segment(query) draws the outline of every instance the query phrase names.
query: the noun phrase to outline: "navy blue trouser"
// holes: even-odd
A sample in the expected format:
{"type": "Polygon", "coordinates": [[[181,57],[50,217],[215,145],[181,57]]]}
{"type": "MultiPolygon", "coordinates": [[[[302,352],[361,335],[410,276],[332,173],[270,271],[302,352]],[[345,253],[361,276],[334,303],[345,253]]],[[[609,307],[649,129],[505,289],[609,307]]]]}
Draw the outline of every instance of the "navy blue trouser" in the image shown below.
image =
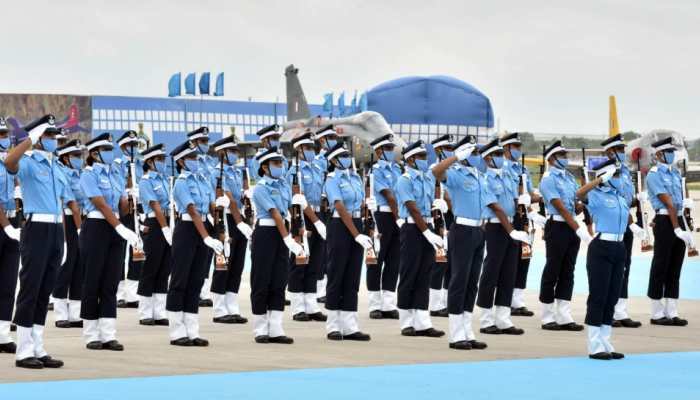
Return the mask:
{"type": "Polygon", "coordinates": [[[450,272],[450,278],[448,290],[447,306],[449,314],[461,314],[466,311],[472,313],[477,294],[477,287],[483,261],[485,245],[483,230],[479,227],[475,227],[453,224],[448,235],[448,261],[450,272]]]}
{"type": "Polygon", "coordinates": [[[189,221],[180,221],[176,225],[173,235],[172,258],[172,269],[166,304],[166,310],[174,312],[198,313],[199,305],[199,295],[210,265],[207,261],[208,248],[204,243],[193,222],[189,221]]]}
{"type": "Polygon", "coordinates": [[[373,213],[379,234],[380,250],[377,259],[377,266],[368,266],[366,273],[366,283],[368,291],[378,291],[383,290],[396,292],[399,271],[400,255],[400,244],[399,229],[391,212],[378,212],[373,213]]]}
{"type": "Polygon", "coordinates": [[[251,282],[251,296],[252,314],[261,316],[269,311],[284,311],[285,289],[287,281],[287,272],[290,253],[283,240],[276,226],[258,226],[254,230],[252,238],[251,249],[252,263],[250,276],[251,282]]]}
{"type": "Polygon", "coordinates": [[[76,226],[72,216],[65,216],[65,235],[67,254],[65,263],[59,268],[55,286],[53,292],[53,296],[58,299],[67,299],[78,301],[82,300],[82,289],[84,277],[84,271],[83,264],[80,259],[79,240],[76,226]]]}
{"type": "MultiPolygon", "coordinates": [[[[238,293],[241,281],[241,277],[244,267],[247,245],[248,242],[244,235],[239,231],[232,216],[227,214],[230,242],[230,253],[227,270],[214,270],[213,277],[211,283],[211,292],[224,295],[227,292],[238,293]]],[[[315,289],[316,278],[314,275],[313,280],[315,289]]]]}
{"type": "Polygon", "coordinates": [[[510,307],[517,268],[520,243],[513,240],[500,223],[487,223],[485,226],[486,256],[479,284],[477,301],[477,305],[482,308],[489,309],[494,306],[501,306],[510,307]]]}
{"type": "Polygon", "coordinates": [[[624,236],[623,242],[625,246],[625,261],[622,279],[622,285],[620,293],[620,298],[628,299],[628,286],[631,263],[632,249],[633,251],[634,236],[628,226],[624,236]]]}
{"type": "Polygon", "coordinates": [[[309,249],[309,258],[308,265],[296,265],[294,255],[290,256],[288,284],[288,290],[293,293],[315,293],[317,279],[322,269],[325,258],[326,244],[317,231],[309,219],[305,217],[305,227],[307,232],[311,232],[311,236],[307,238],[309,249]]]}
{"type": "MultiPolygon", "coordinates": [[[[128,256],[128,270],[126,274],[126,279],[138,281],[140,277],[142,268],[143,268],[144,261],[139,261],[137,262],[133,261],[133,252],[128,250],[128,255],[126,255],[126,248],[127,244],[124,240],[122,244],[124,248],[122,250],[123,257],[128,256]]],[[[120,217],[120,221],[123,225],[132,230],[135,230],[134,215],[132,214],[127,214],[120,217]]],[[[122,267],[122,270],[120,280],[124,280],[124,271],[122,267]]],[[[122,265],[123,265],[124,260],[122,257],[122,265]]]]}
{"type": "Polygon", "coordinates": [[[557,299],[570,301],[572,296],[574,283],[574,272],[575,264],[580,245],[580,240],[574,231],[568,226],[566,222],[554,221],[550,218],[545,225],[545,232],[544,236],[546,247],[546,261],[541,279],[540,292],[539,298],[541,303],[549,304],[553,303],[555,298],[557,299]]]}
{"type": "Polygon", "coordinates": [[[147,218],[144,223],[147,230],[142,235],[146,259],[141,270],[137,294],[141,296],[150,297],[155,293],[165,294],[168,290],[168,278],[170,274],[172,262],[171,251],[171,247],[167,242],[163,234],[159,223],[156,218],[147,218]]]}
{"type": "Polygon", "coordinates": [[[397,305],[399,309],[410,310],[408,309],[427,310],[429,303],[429,293],[430,273],[435,263],[435,250],[423,235],[415,224],[405,223],[400,230],[400,236],[401,248],[397,305]]]}
{"type": "MultiPolygon", "coordinates": [[[[327,273],[328,279],[325,308],[329,310],[356,312],[358,308],[358,293],[361,279],[362,265],[365,252],[362,246],[356,242],[345,225],[340,218],[332,218],[328,224],[327,249],[327,256],[329,260],[327,273]]],[[[353,218],[354,225],[360,232],[362,226],[361,219],[353,218]]]]}
{"type": "MultiPolygon", "coordinates": [[[[5,321],[11,320],[14,307],[20,254],[19,251],[19,242],[10,238],[5,234],[4,230],[0,230],[0,320],[5,321]]],[[[9,221],[15,228],[17,225],[15,217],[9,221]]]]}
{"type": "Polygon", "coordinates": [[[618,301],[622,282],[622,278],[625,259],[625,247],[623,242],[604,241],[597,238],[589,244],[586,262],[588,276],[589,290],[585,323],[592,326],[611,325],[613,318],[615,305],[618,301]]]}
{"type": "MultiPolygon", "coordinates": [[[[686,249],[685,243],[674,234],[670,219],[667,215],[661,215],[657,214],[654,219],[654,224],[653,231],[655,239],[647,296],[652,299],[657,300],[664,298],[678,299],[679,295],[679,284],[682,267],[686,249]]],[[[679,218],[679,224],[681,228],[685,228],[682,218],[679,218]]]]}

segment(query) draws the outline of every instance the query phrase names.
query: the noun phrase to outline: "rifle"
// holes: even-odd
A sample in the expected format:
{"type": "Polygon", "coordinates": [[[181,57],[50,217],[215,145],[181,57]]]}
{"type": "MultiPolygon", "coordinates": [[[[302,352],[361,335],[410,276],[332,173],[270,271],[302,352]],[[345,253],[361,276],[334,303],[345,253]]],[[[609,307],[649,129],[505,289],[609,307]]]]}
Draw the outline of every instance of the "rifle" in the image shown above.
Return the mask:
{"type": "MultiPolygon", "coordinates": [[[[15,197],[14,202],[15,200],[16,213],[17,223],[19,228],[23,227],[25,222],[25,216],[23,210],[23,201],[21,197],[15,197]]],[[[19,185],[15,186],[15,193],[17,193],[17,189],[19,189],[19,185]]],[[[11,180],[13,184],[15,183],[15,179],[11,180]]]]}
{"type": "MultiPolygon", "coordinates": [[[[254,222],[254,217],[253,208],[250,200],[247,196],[243,196],[242,202],[244,210],[243,217],[244,222],[250,226],[252,226],[254,222]]],[[[245,193],[250,187],[250,182],[248,166],[247,161],[247,155],[244,151],[244,166],[242,174],[243,174],[243,179],[242,185],[245,193]]]]}
{"type": "MultiPolygon", "coordinates": [[[[225,209],[222,207],[216,207],[214,211],[214,222],[216,231],[225,248],[229,245],[228,224],[225,209]]],[[[224,157],[225,157],[225,150],[220,156],[220,171],[216,183],[216,198],[226,195],[223,189],[224,157]]],[[[215,259],[215,270],[226,270],[228,267],[228,258],[225,253],[226,253],[225,249],[221,254],[216,254],[215,259]]]]}
{"type": "MultiPolygon", "coordinates": [[[[583,210],[584,217],[583,220],[587,227],[589,234],[593,237],[593,224],[592,219],[588,210],[585,206],[583,210]]],[[[582,176],[584,184],[588,184],[589,180],[586,163],[586,157],[585,148],[582,148],[582,176]]]]}
{"type": "MultiPolygon", "coordinates": [[[[540,183],[545,173],[546,160],[545,157],[546,145],[543,145],[542,156],[542,162],[540,166],[540,183]]],[[[546,217],[546,210],[544,196],[540,196],[540,200],[538,204],[539,208],[539,214],[543,216],[544,217],[546,217]]]]}
{"type": "MultiPolygon", "coordinates": [[[[432,211],[433,220],[436,233],[442,237],[444,242],[446,243],[445,226],[445,219],[443,214],[441,210],[436,209],[432,211]]],[[[435,253],[436,263],[447,263],[447,255],[444,247],[438,247],[435,253]]],[[[443,194],[442,187],[439,181],[436,180],[434,192],[434,197],[436,198],[443,199],[443,194]]]]}
{"type": "MultiPolygon", "coordinates": [[[[692,216],[689,209],[684,208],[682,217],[687,231],[691,233],[691,235],[694,230],[694,224],[692,216]]],[[[689,193],[686,180],[687,174],[687,161],[685,158],[683,161],[682,190],[682,195],[683,201],[689,197],[689,193]]],[[[698,251],[696,247],[692,235],[690,243],[688,250],[688,257],[698,256],[698,251]]]]}
{"type": "MultiPolygon", "coordinates": [[[[636,222],[640,227],[644,229],[647,235],[647,239],[643,240],[641,243],[641,251],[645,252],[653,250],[653,245],[650,243],[649,238],[650,237],[647,220],[647,212],[643,209],[644,205],[641,201],[638,200],[637,208],[636,213],[636,222]]],[[[640,156],[637,159],[637,173],[636,171],[637,184],[635,187],[637,195],[643,191],[642,182],[642,175],[640,163],[640,156]]]]}
{"type": "MultiPolygon", "coordinates": [[[[133,213],[134,225],[134,229],[136,233],[140,237],[141,230],[140,227],[140,222],[138,212],[138,203],[134,195],[129,197],[130,207],[133,213]]],[[[129,176],[130,185],[133,190],[137,190],[136,179],[136,170],[134,154],[134,149],[135,145],[132,145],[130,149],[131,157],[129,161],[129,176]]],[[[141,243],[138,243],[134,246],[132,246],[132,260],[135,262],[140,262],[145,260],[146,256],[141,243]]]]}
{"type": "MultiPolygon", "coordinates": [[[[308,245],[306,245],[304,230],[303,211],[300,205],[292,204],[290,209],[291,225],[290,232],[296,242],[303,246],[304,246],[304,253],[295,257],[295,265],[308,265],[308,245]]],[[[299,177],[300,169],[298,151],[295,158],[296,162],[296,170],[292,178],[292,190],[293,194],[301,194],[302,189],[300,187],[299,177]]]]}
{"type": "Polygon", "coordinates": [[[174,192],[175,176],[176,172],[174,159],[171,155],[171,175],[169,178],[169,225],[172,232],[175,228],[176,212],[176,207],[174,197],[174,192]]]}
{"type": "Polygon", "coordinates": [[[377,266],[377,255],[375,249],[375,243],[376,227],[372,212],[367,205],[366,199],[373,198],[373,193],[374,185],[372,171],[373,165],[373,154],[370,154],[370,166],[368,172],[365,177],[365,200],[362,205],[363,225],[363,233],[371,238],[372,242],[372,247],[365,252],[365,262],[367,266],[377,266]]]}
{"type": "MultiPolygon", "coordinates": [[[[522,230],[529,233],[531,241],[532,243],[534,240],[534,229],[530,230],[533,225],[529,219],[527,207],[522,204],[518,204],[517,211],[517,215],[522,224],[522,230]]],[[[519,194],[522,195],[526,193],[527,189],[527,175],[525,171],[525,155],[524,152],[521,156],[521,174],[519,180],[519,194]]],[[[532,248],[530,244],[525,242],[521,242],[521,259],[528,259],[532,257],[532,248]]]]}

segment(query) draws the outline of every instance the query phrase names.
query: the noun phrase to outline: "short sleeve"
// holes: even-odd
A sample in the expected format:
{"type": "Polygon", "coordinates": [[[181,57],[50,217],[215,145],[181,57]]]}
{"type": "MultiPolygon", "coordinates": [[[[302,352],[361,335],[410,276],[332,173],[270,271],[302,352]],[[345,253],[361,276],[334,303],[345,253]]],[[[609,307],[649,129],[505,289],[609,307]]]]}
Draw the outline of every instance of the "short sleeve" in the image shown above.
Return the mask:
{"type": "Polygon", "coordinates": [[[485,183],[482,187],[483,194],[482,198],[486,206],[493,204],[498,202],[498,199],[495,193],[491,190],[490,185],[491,185],[490,180],[486,178],[484,183],[485,183]]]}
{"type": "Polygon", "coordinates": [[[99,188],[99,184],[97,176],[94,172],[90,171],[86,171],[81,175],[80,180],[80,186],[83,192],[87,198],[91,198],[103,196],[103,195],[99,188]]]}
{"type": "Polygon", "coordinates": [[[187,208],[191,205],[196,205],[192,197],[186,179],[178,179],[175,184],[174,189],[174,195],[178,208],[182,214],[183,213],[187,212],[187,208]]]}
{"type": "Polygon", "coordinates": [[[139,186],[139,196],[143,204],[148,204],[152,201],[158,201],[157,197],[153,189],[153,185],[150,179],[141,179],[139,186]]]}
{"type": "Polygon", "coordinates": [[[445,177],[444,182],[445,186],[449,188],[456,189],[459,183],[458,184],[457,170],[456,170],[452,168],[448,168],[445,172],[445,177]]]}
{"type": "Polygon", "coordinates": [[[390,189],[388,190],[393,190],[390,180],[386,178],[385,172],[381,169],[376,168],[372,170],[375,192],[379,193],[383,190],[390,189]]]}
{"type": "Polygon", "coordinates": [[[661,194],[669,194],[663,182],[663,179],[660,173],[656,172],[647,175],[647,179],[646,181],[647,187],[649,194],[653,196],[657,196],[661,194]]]}
{"type": "Polygon", "coordinates": [[[334,204],[336,200],[337,201],[343,201],[342,194],[338,185],[338,181],[335,179],[329,179],[326,183],[326,193],[330,204],[334,204]]]}
{"type": "Polygon", "coordinates": [[[32,175],[31,170],[31,164],[29,160],[29,156],[25,156],[27,155],[21,157],[18,163],[18,171],[14,174],[8,170],[8,174],[17,176],[21,181],[32,175]]]}
{"type": "Polygon", "coordinates": [[[261,185],[256,185],[253,192],[253,200],[256,207],[257,208],[268,211],[277,208],[273,200],[268,193],[267,189],[261,185]]]}
{"type": "Polygon", "coordinates": [[[398,179],[397,185],[397,193],[400,200],[400,203],[404,204],[409,201],[416,201],[416,199],[412,189],[412,185],[411,180],[403,176],[398,179]]]}
{"type": "Polygon", "coordinates": [[[594,214],[596,214],[599,209],[601,205],[601,200],[599,192],[596,190],[591,190],[587,195],[587,199],[586,206],[589,211],[594,214]]]}
{"type": "Polygon", "coordinates": [[[557,190],[554,178],[549,176],[542,179],[540,186],[540,191],[545,198],[548,203],[555,199],[559,199],[560,197],[559,191],[557,190]]]}

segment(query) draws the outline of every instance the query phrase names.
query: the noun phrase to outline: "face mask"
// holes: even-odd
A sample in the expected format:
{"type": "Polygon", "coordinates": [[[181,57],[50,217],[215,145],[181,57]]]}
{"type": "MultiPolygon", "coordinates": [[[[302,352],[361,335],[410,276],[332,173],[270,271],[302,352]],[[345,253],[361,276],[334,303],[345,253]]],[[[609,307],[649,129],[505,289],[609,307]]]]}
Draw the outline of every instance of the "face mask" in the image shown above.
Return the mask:
{"type": "Polygon", "coordinates": [[[231,165],[235,165],[238,159],[238,158],[237,154],[231,153],[227,153],[226,156],[227,158],[227,162],[231,165]]]}
{"type": "Polygon", "coordinates": [[[315,155],[315,152],[312,150],[303,150],[304,159],[309,162],[313,160],[315,155]]]}
{"type": "Polygon", "coordinates": [[[617,160],[621,163],[624,163],[626,160],[626,154],[623,152],[615,152],[617,160]]]}
{"type": "Polygon", "coordinates": [[[99,156],[103,163],[107,165],[111,165],[114,160],[113,150],[101,150],[103,151],[99,151],[99,156]]]}
{"type": "Polygon", "coordinates": [[[279,140],[270,140],[269,143],[270,148],[274,147],[279,148],[280,142],[279,140]]]}
{"type": "Polygon", "coordinates": [[[557,158],[555,162],[555,166],[561,169],[565,169],[567,168],[569,164],[569,160],[567,159],[561,159],[557,158]]]}
{"type": "Polygon", "coordinates": [[[155,171],[159,173],[164,173],[165,171],[165,162],[163,161],[154,161],[154,163],[155,171]]]}
{"type": "Polygon", "coordinates": [[[418,170],[424,172],[428,171],[428,162],[427,160],[423,160],[417,159],[416,161],[415,159],[415,164],[418,170]]]}
{"type": "Polygon", "coordinates": [[[327,149],[330,149],[336,146],[337,142],[338,141],[334,140],[329,139],[326,141],[327,147],[327,149]]]}
{"type": "Polygon", "coordinates": [[[44,150],[50,153],[52,153],[56,150],[57,146],[57,140],[55,139],[50,139],[42,138],[41,141],[42,146],[44,150]]]}
{"type": "Polygon", "coordinates": [[[492,157],[493,164],[495,169],[501,169],[503,166],[504,160],[503,156],[496,156],[492,157]]]}
{"type": "Polygon", "coordinates": [[[199,165],[198,160],[192,159],[186,159],[185,162],[185,166],[187,170],[193,173],[196,173],[199,169],[199,165]]]}
{"type": "Polygon", "coordinates": [[[391,161],[395,160],[395,155],[393,150],[391,151],[383,151],[383,159],[386,161],[391,161]]]}
{"type": "Polygon", "coordinates": [[[675,153],[674,151],[670,151],[668,152],[663,152],[663,158],[666,164],[673,164],[673,163],[675,160],[675,153]]]}
{"type": "Polygon", "coordinates": [[[198,144],[197,147],[198,147],[198,151],[202,154],[207,154],[207,153],[209,149],[209,145],[207,144],[198,144]]]}
{"type": "Polygon", "coordinates": [[[522,151],[520,150],[515,149],[511,149],[510,152],[512,159],[516,161],[520,160],[520,159],[522,155],[522,151]]]}
{"type": "Polygon", "coordinates": [[[270,177],[274,179],[278,179],[283,175],[284,169],[282,166],[278,167],[269,165],[270,171],[270,177]]]}
{"type": "Polygon", "coordinates": [[[10,139],[8,138],[4,138],[0,139],[0,147],[5,150],[9,148],[10,146],[10,139]]]}
{"type": "Polygon", "coordinates": [[[479,164],[481,164],[482,160],[482,158],[478,155],[469,155],[467,158],[467,160],[470,166],[475,167],[478,169],[479,168],[479,164]]]}
{"type": "Polygon", "coordinates": [[[79,169],[82,167],[83,161],[81,158],[75,157],[69,157],[69,162],[70,166],[74,169],[79,169]]]}
{"type": "Polygon", "coordinates": [[[444,159],[445,159],[449,158],[453,156],[454,156],[454,152],[449,150],[445,150],[443,151],[444,159]]]}
{"type": "Polygon", "coordinates": [[[346,169],[350,168],[351,164],[351,159],[347,157],[343,157],[338,159],[341,169],[346,169]]]}

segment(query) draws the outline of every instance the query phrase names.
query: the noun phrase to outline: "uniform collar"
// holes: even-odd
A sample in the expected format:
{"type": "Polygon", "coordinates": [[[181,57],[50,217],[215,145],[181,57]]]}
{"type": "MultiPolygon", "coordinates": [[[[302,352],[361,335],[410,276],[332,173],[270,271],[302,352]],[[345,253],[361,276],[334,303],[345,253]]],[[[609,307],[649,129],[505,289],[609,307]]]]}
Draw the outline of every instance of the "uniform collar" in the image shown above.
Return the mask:
{"type": "Polygon", "coordinates": [[[503,169],[488,168],[488,174],[492,176],[497,176],[501,177],[503,172],[503,169]]]}
{"type": "Polygon", "coordinates": [[[108,167],[104,164],[98,162],[94,162],[91,168],[92,169],[96,172],[99,173],[105,172],[105,174],[108,170],[108,167]]]}
{"type": "MultiPolygon", "coordinates": [[[[415,168],[408,166],[407,166],[406,170],[408,174],[412,177],[421,179],[421,181],[424,177],[425,173],[422,172],[415,168]]],[[[429,170],[428,173],[430,172],[429,170]]]]}
{"type": "Polygon", "coordinates": [[[672,165],[663,163],[657,161],[657,166],[659,166],[659,168],[668,172],[672,171],[673,169],[672,165]]]}
{"type": "Polygon", "coordinates": [[[565,176],[566,175],[566,171],[567,170],[556,167],[550,167],[549,172],[555,175],[565,176]]]}
{"type": "Polygon", "coordinates": [[[185,169],[182,169],[180,173],[180,177],[187,178],[194,175],[189,171],[185,169]]]}

